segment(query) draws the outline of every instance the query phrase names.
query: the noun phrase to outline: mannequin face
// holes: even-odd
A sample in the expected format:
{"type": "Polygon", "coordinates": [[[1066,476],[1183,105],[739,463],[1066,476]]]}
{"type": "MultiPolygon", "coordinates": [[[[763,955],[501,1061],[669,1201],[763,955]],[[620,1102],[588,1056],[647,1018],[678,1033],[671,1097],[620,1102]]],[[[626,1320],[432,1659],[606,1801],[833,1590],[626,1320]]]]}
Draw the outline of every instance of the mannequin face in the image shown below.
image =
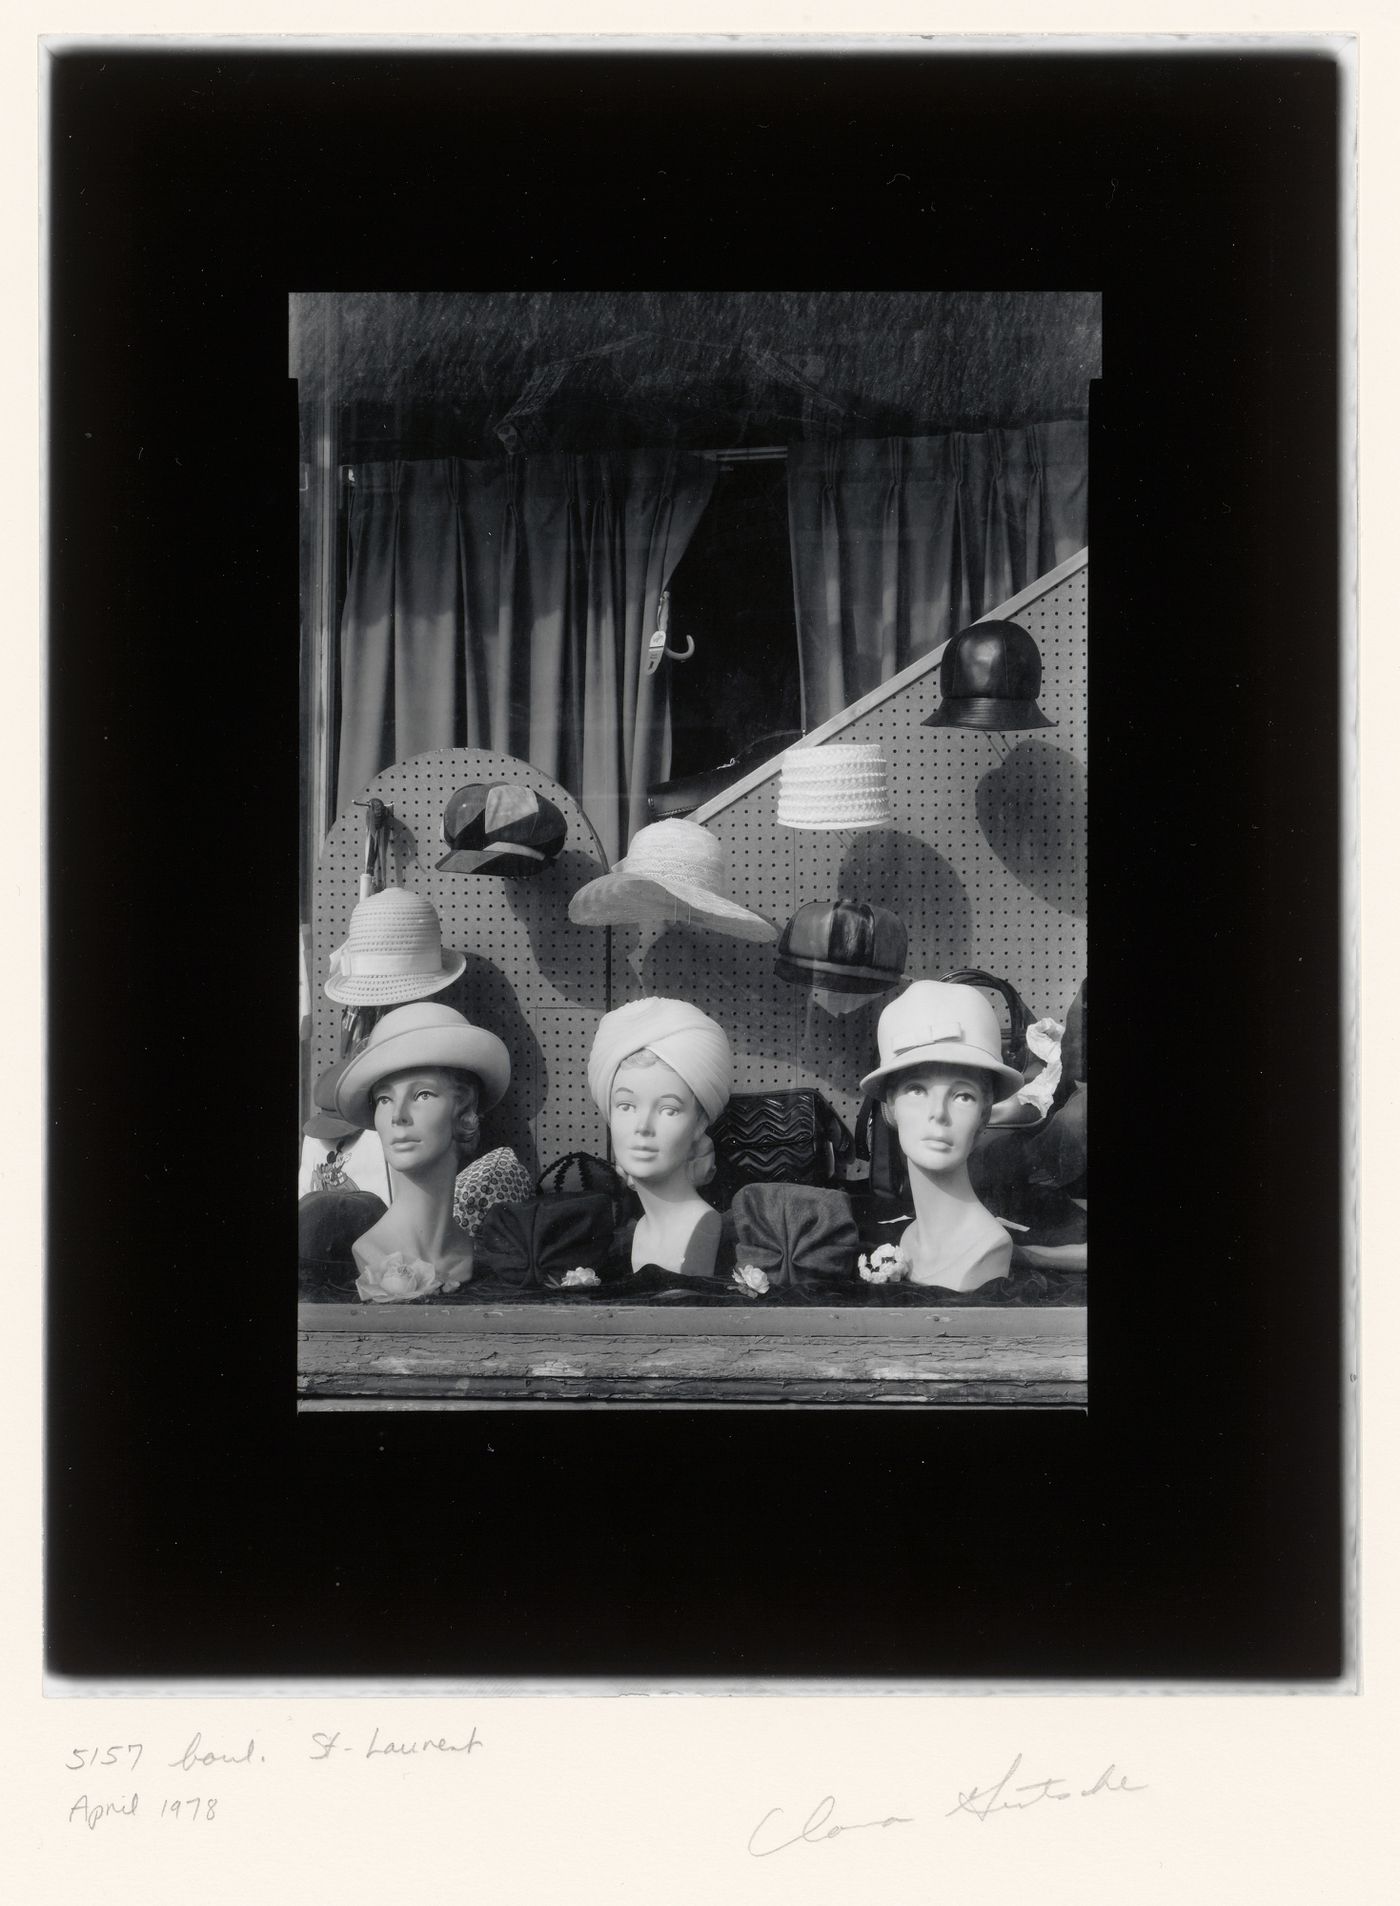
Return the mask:
{"type": "Polygon", "coordinates": [[[965,1165],[974,1142],[984,1123],[992,1102],[990,1088],[980,1076],[941,1062],[930,1062],[897,1076],[884,1100],[886,1114],[897,1135],[903,1155],[910,1164],[932,1173],[947,1173],[965,1165]]]}
{"type": "Polygon", "coordinates": [[[618,1069],[610,1092],[609,1127],[618,1168],[639,1184],[657,1183],[686,1168],[703,1122],[703,1113],[692,1091],[672,1069],[659,1060],[638,1064],[628,1060],[618,1069]]]}
{"type": "Polygon", "coordinates": [[[455,1160],[454,1114],[457,1102],[454,1076],[444,1068],[420,1067],[392,1075],[376,1083],[371,1094],[375,1129],[382,1141],[386,1158],[393,1169],[411,1176],[428,1170],[448,1154],[455,1160]]]}

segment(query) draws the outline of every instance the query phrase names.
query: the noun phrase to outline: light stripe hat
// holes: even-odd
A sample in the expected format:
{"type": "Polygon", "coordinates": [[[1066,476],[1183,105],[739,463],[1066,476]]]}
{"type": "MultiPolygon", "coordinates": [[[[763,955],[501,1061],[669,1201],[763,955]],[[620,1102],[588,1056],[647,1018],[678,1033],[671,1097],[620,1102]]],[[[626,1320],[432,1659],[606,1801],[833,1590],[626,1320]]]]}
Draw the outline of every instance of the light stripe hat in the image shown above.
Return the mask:
{"type": "Polygon", "coordinates": [[[862,1093],[883,1096],[882,1087],[896,1075],[933,1061],[987,1073],[992,1078],[994,1103],[1012,1097],[1024,1085],[1022,1075],[1003,1060],[999,1021],[991,1002],[972,985],[918,980],[882,1011],[877,1029],[879,1065],[859,1081],[862,1093]]]}
{"type": "Polygon", "coordinates": [[[798,829],[837,830],[886,826],[892,821],[887,782],[887,763],[879,744],[826,744],[792,747],[783,755],[777,814],[779,824],[798,829]]]}
{"type": "Polygon", "coordinates": [[[442,947],[439,917],[429,900],[404,888],[389,887],[358,902],[351,915],[347,939],[331,953],[325,994],[343,1004],[367,1006],[392,1005],[426,997],[449,986],[465,969],[465,955],[442,947]]]}
{"type": "Polygon", "coordinates": [[[410,1004],[379,1018],[364,1046],[347,1062],[335,1086],[335,1109],[342,1118],[367,1130],[374,1125],[372,1090],[379,1082],[398,1073],[428,1067],[465,1071],[477,1080],[479,1088],[478,1111],[486,1112],[501,1102],[509,1086],[511,1069],[508,1049],[496,1035],[471,1023],[457,1010],[433,1001],[410,1004]]]}
{"type": "Polygon", "coordinates": [[[642,827],[631,841],[627,855],[608,873],[580,887],[569,901],[569,918],[576,924],[589,925],[682,923],[758,942],[776,941],[779,931],[773,923],[733,901],[723,890],[726,883],[725,853],[721,841],[701,825],[686,819],[667,819],[642,827]]]}

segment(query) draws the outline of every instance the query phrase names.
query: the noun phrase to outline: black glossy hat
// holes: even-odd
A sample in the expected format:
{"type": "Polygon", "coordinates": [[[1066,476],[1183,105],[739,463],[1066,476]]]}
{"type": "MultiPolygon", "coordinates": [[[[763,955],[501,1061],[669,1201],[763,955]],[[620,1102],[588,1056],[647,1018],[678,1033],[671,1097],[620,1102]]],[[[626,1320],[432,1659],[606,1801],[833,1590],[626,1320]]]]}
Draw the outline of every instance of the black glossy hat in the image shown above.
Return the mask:
{"type": "Polygon", "coordinates": [[[1057,725],[1040,711],[1037,700],[1041,690],[1042,666],[1038,648],[1028,631],[1013,622],[992,620],[975,624],[952,636],[943,653],[939,669],[940,705],[922,724],[926,726],[948,726],[987,732],[1042,728],[1057,725]]]}

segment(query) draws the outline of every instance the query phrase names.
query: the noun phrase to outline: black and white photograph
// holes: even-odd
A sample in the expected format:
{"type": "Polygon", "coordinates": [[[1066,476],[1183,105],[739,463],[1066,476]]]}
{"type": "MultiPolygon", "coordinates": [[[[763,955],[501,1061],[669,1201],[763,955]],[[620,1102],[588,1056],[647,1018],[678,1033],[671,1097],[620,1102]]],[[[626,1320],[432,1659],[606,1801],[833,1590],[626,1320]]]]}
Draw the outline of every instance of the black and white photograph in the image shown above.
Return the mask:
{"type": "MultiPolygon", "coordinates": [[[[1355,1395],[1346,1168],[1356,1019],[1344,937],[1349,724],[1345,66],[1335,46],[460,44],[309,46],[74,44],[46,68],[45,556],[44,1652],[62,1683],[406,1699],[399,1741],[482,1739],[437,1820],[497,1838],[522,1900],[564,1891],[589,1832],[670,1873],[719,1819],[736,1901],[826,1865],[828,1889],[922,1898],[903,1826],[751,1859],[746,1840],[776,1806],[795,1833],[827,1794],[840,1828],[897,1814],[996,1835],[947,1811],[1007,1771],[1167,1782],[1106,1724],[1073,1755],[1050,1702],[1014,1737],[992,1703],[941,1695],[1332,1685],[1355,1667],[1347,1492],[1355,1395]],[[868,1735],[811,1724],[799,1766],[763,1729],[672,1762],[644,1855],[630,1778],[582,1733],[532,1759],[501,1710],[535,1691],[832,1696],[914,1692],[919,1748],[876,1779],[868,1735]],[[1090,968],[1098,1097],[1091,1299],[1087,1101],[1090,968]],[[574,1807],[558,1867],[514,1805],[574,1807]],[[498,1708],[430,1713],[427,1690],[468,1686],[498,1708]]],[[[427,1841],[372,1788],[315,1824],[341,1836],[316,1883],[371,1906],[359,1852],[427,1841]]],[[[289,1767],[260,1713],[233,1738],[204,1705],[166,1750],[267,1753],[262,1792],[289,1767]]],[[[1209,1878],[1169,1864],[1163,1900],[1209,1878]]]]}
{"type": "Polygon", "coordinates": [[[1086,1406],[1088,1286],[1089,402],[1101,369],[1101,297],[1079,291],[297,292],[289,299],[289,366],[298,400],[301,657],[301,1112],[298,1167],[298,1393],[303,1407],[537,1404],[1086,1406]]]}

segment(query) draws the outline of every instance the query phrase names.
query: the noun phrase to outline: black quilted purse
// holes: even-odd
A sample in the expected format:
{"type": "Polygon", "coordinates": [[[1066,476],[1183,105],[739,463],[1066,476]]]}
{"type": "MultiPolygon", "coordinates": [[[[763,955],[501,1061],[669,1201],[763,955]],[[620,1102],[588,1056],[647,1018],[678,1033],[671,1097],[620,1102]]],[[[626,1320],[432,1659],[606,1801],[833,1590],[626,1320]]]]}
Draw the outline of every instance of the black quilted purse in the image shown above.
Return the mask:
{"type": "Polygon", "coordinates": [[[829,1187],[837,1181],[838,1169],[851,1150],[851,1138],[837,1113],[814,1087],[734,1095],[711,1130],[716,1154],[715,1178],[703,1196],[718,1209],[726,1211],[736,1192],[745,1184],[776,1183],[829,1187]]]}

